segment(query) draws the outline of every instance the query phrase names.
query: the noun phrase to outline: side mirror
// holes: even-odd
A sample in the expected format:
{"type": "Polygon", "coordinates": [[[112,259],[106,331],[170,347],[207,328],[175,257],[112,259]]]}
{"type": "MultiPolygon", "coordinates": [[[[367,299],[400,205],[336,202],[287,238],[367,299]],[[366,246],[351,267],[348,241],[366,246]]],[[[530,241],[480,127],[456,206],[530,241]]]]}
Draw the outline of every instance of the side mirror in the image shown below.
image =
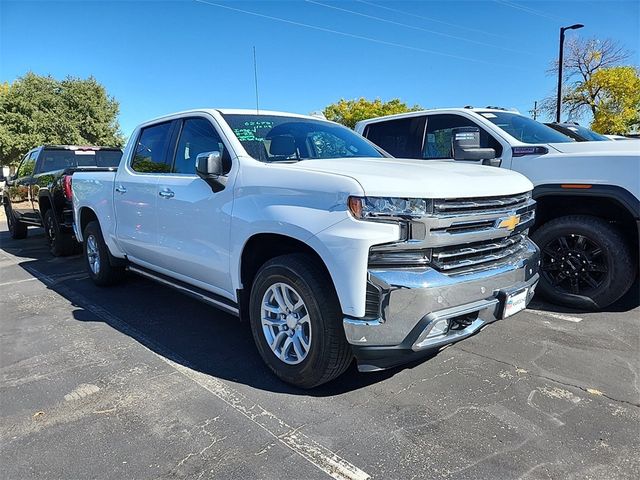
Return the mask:
{"type": "Polygon", "coordinates": [[[196,158],[196,174],[209,184],[213,191],[217,193],[225,188],[227,179],[224,175],[223,161],[221,152],[217,151],[199,153],[196,158]]]}
{"type": "Polygon", "coordinates": [[[485,160],[495,159],[496,153],[493,148],[480,148],[480,132],[478,127],[458,127],[452,129],[452,148],[454,160],[470,161],[485,160]]]}

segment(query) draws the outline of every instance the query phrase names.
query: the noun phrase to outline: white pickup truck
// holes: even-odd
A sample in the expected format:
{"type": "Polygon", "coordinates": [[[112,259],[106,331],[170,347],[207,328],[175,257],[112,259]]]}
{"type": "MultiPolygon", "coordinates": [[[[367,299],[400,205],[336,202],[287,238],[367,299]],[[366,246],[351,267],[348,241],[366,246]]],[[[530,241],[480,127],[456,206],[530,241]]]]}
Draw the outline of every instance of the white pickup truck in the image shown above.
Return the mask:
{"type": "Polygon", "coordinates": [[[166,116],[141,125],[132,134],[117,172],[79,172],[72,178],[76,236],[83,244],[89,275],[98,286],[118,282],[127,269],[176,288],[250,322],[255,343],[264,361],[282,380],[308,389],[337,377],[356,358],[362,372],[387,368],[471,335],[490,322],[516,313],[527,306],[538,280],[539,251],[526,235],[535,218],[531,183],[521,174],[487,167],[455,163],[392,159],[353,131],[327,120],[285,113],[205,109],[166,116]]]}
{"type": "Polygon", "coordinates": [[[613,303],[628,291],[636,279],[638,262],[640,222],[640,143],[632,140],[625,142],[577,142],[547,126],[517,113],[497,108],[464,108],[427,110],[366,120],[358,123],[355,130],[394,156],[405,158],[434,159],[452,159],[486,164],[521,172],[534,183],[533,198],[537,201],[536,222],[532,229],[532,238],[541,249],[541,266],[539,291],[553,302],[585,309],[602,309],[613,303]],[[477,136],[470,142],[471,135],[477,136]]]}

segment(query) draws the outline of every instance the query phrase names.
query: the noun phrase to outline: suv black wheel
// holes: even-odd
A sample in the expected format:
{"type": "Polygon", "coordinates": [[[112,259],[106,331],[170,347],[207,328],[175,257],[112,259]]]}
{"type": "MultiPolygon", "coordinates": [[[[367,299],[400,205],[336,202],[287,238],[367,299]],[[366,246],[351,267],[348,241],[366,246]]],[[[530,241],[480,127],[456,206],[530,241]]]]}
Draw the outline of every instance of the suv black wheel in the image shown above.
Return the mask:
{"type": "Polygon", "coordinates": [[[335,292],[326,273],[311,257],[303,254],[291,254],[275,258],[264,264],[255,277],[250,296],[250,321],[252,333],[260,355],[272,371],[284,381],[302,388],[311,388],[327,382],[341,375],[352,361],[353,356],[343,330],[341,309],[335,292]]]}
{"type": "Polygon", "coordinates": [[[45,233],[52,255],[57,256],[66,256],[75,253],[76,243],[72,235],[61,232],[59,225],[51,208],[45,212],[43,222],[45,233]]]}
{"type": "Polygon", "coordinates": [[[16,239],[22,239],[26,238],[28,233],[28,229],[27,225],[15,219],[13,212],[10,206],[6,202],[4,203],[5,215],[7,220],[8,228],[11,238],[16,239]]]}
{"type": "Polygon", "coordinates": [[[635,264],[628,244],[622,235],[616,228],[600,218],[583,215],[575,215],[556,218],[543,225],[533,233],[532,238],[541,250],[541,277],[538,289],[546,298],[555,303],[589,310],[605,308],[623,296],[630,289],[635,277],[635,264]]]}
{"type": "Polygon", "coordinates": [[[98,221],[91,221],[85,228],[83,235],[84,239],[83,251],[86,265],[89,276],[96,285],[103,286],[107,286],[115,284],[122,280],[125,272],[125,268],[121,266],[115,266],[111,264],[108,248],[104,240],[98,221]]]}

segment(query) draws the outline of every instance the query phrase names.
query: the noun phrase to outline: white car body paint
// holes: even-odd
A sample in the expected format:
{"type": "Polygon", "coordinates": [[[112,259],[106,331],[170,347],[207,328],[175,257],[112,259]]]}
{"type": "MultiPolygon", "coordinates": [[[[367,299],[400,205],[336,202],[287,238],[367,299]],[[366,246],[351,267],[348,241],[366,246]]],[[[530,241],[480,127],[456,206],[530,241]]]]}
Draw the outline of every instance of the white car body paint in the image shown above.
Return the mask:
{"type": "Polygon", "coordinates": [[[450,114],[464,117],[485,130],[502,145],[501,168],[523,173],[535,186],[551,184],[572,183],[587,183],[597,185],[617,186],[625,189],[636,197],[640,199],[640,143],[632,140],[616,142],[600,142],[534,143],[549,148],[548,154],[535,154],[512,157],[512,147],[529,147],[533,145],[518,140],[483,116],[480,112],[487,113],[505,111],[488,108],[449,108],[428,110],[388,116],[358,122],[354,128],[357,133],[363,134],[366,126],[393,119],[450,114]]]}
{"type": "MultiPolygon", "coordinates": [[[[237,289],[249,287],[241,284],[240,270],[243,248],[254,235],[269,233],[283,235],[306,243],[320,256],[330,273],[344,314],[355,317],[364,317],[368,254],[371,246],[399,240],[399,225],[356,220],[347,210],[348,196],[370,196],[436,198],[468,198],[518,194],[532,190],[532,183],[517,173],[486,167],[448,162],[430,162],[377,158],[347,158],[301,161],[297,163],[262,163],[249,156],[220,113],[256,113],[248,110],[221,110],[205,109],[178,113],[142,124],[131,135],[117,172],[78,172],[73,179],[74,205],[76,236],[83,241],[79,226],[82,208],[92,210],[99,220],[107,244],[113,256],[132,260],[140,265],[235,301],[237,289]],[[204,117],[213,123],[231,154],[232,166],[225,189],[215,194],[198,175],[142,174],[132,171],[129,164],[140,129],[163,121],[195,116],[204,117]],[[177,193],[173,199],[163,199],[157,194],[166,187],[177,193]],[[125,186],[126,194],[115,191],[125,186]]],[[[295,116],[291,114],[260,111],[261,114],[295,116]]],[[[296,116],[320,121],[315,117],[296,116]]]]}

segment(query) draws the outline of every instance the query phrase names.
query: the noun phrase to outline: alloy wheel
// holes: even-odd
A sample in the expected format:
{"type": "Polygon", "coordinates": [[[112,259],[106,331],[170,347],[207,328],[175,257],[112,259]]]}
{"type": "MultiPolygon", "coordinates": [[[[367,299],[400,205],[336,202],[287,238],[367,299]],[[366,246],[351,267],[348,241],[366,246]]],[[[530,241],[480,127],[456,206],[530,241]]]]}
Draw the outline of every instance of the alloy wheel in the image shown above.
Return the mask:
{"type": "Polygon", "coordinates": [[[96,237],[93,235],[89,235],[86,240],[86,253],[89,266],[94,275],[98,275],[100,271],[100,256],[96,237]]]}
{"type": "Polygon", "coordinates": [[[600,287],[605,281],[609,275],[608,260],[607,255],[602,247],[593,240],[585,236],[576,234],[570,234],[557,237],[542,248],[542,273],[553,287],[574,294],[584,294],[600,287]]]}
{"type": "Polygon", "coordinates": [[[267,343],[272,351],[282,362],[292,365],[301,363],[308,355],[312,339],[312,329],[308,310],[300,294],[292,286],[279,282],[270,286],[263,295],[261,313],[262,329],[267,343]]]}

